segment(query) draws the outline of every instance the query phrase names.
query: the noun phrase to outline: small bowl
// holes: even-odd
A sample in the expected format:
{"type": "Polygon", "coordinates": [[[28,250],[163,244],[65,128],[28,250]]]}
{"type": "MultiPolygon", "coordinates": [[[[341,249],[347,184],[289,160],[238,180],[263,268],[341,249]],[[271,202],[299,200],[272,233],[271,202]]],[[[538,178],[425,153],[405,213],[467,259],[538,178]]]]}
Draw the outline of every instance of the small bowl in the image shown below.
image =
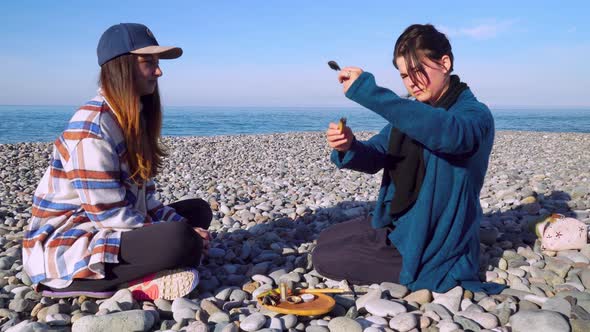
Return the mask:
{"type": "Polygon", "coordinates": [[[301,297],[302,301],[308,303],[306,302],[310,302],[314,300],[315,298],[316,297],[312,294],[302,294],[301,297]]]}

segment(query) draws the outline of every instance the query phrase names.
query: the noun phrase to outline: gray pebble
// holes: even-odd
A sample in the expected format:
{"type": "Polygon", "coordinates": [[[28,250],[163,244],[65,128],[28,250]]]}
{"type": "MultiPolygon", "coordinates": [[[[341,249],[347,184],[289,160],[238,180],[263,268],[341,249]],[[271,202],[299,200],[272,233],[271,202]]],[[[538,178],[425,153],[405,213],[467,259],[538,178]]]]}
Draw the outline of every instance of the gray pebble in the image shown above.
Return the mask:
{"type": "Polygon", "coordinates": [[[208,322],[211,323],[221,323],[230,322],[230,318],[228,314],[224,312],[216,312],[210,316],[208,322]]]}
{"type": "Polygon", "coordinates": [[[305,332],[332,332],[331,330],[326,327],[322,326],[315,325],[311,326],[307,326],[305,329],[305,332]]]}
{"type": "Polygon", "coordinates": [[[522,332],[537,331],[556,332],[569,331],[570,327],[566,319],[558,313],[553,311],[535,310],[521,310],[511,317],[510,318],[510,323],[513,332],[522,332]]]}
{"type": "Polygon", "coordinates": [[[99,310],[106,310],[109,312],[125,311],[130,310],[133,306],[134,301],[131,292],[127,289],[121,289],[115,293],[112,297],[106,300],[99,305],[99,310]]]}
{"type": "Polygon", "coordinates": [[[354,320],[344,317],[337,317],[329,321],[328,327],[330,332],[363,332],[360,324],[354,320]]]}
{"type": "Polygon", "coordinates": [[[52,326],[62,326],[70,324],[71,318],[70,316],[66,314],[57,313],[55,314],[48,314],[45,319],[46,323],[52,326]]]}
{"type": "Polygon", "coordinates": [[[418,321],[417,317],[413,314],[409,313],[401,313],[393,317],[389,322],[389,327],[397,331],[402,332],[406,332],[411,330],[417,327],[418,321]]]}
{"type": "Polygon", "coordinates": [[[33,308],[34,304],[32,301],[25,299],[18,299],[18,298],[10,301],[8,308],[16,312],[20,313],[24,312],[29,311],[33,308]]]}
{"type": "Polygon", "coordinates": [[[266,322],[266,317],[263,315],[259,313],[255,313],[247,317],[241,322],[240,327],[242,329],[249,332],[258,330],[264,326],[266,322]]]}
{"type": "Polygon", "coordinates": [[[288,329],[292,328],[296,326],[298,322],[297,316],[290,314],[280,317],[281,321],[282,320],[284,328],[288,329]]]}
{"type": "Polygon", "coordinates": [[[126,331],[148,331],[154,324],[154,319],[152,314],[142,310],[131,310],[129,311],[121,312],[100,316],[87,316],[79,319],[72,325],[72,332],[126,331]]]}
{"type": "Polygon", "coordinates": [[[564,299],[556,298],[549,298],[542,304],[542,308],[543,310],[547,310],[559,312],[568,317],[570,316],[572,307],[570,303],[564,299]]]}

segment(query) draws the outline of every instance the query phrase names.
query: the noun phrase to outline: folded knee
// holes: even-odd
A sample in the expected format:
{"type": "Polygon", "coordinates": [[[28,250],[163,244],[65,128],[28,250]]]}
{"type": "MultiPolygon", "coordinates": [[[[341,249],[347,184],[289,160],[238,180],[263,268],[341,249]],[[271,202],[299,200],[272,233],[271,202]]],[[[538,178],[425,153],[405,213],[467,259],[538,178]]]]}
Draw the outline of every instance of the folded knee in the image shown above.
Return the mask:
{"type": "Polygon", "coordinates": [[[172,262],[174,266],[187,265],[195,265],[186,263],[190,263],[199,262],[195,257],[196,256],[200,257],[203,249],[203,243],[200,237],[191,226],[183,222],[171,222],[165,231],[168,242],[168,248],[162,255],[166,256],[166,260],[172,262]]]}

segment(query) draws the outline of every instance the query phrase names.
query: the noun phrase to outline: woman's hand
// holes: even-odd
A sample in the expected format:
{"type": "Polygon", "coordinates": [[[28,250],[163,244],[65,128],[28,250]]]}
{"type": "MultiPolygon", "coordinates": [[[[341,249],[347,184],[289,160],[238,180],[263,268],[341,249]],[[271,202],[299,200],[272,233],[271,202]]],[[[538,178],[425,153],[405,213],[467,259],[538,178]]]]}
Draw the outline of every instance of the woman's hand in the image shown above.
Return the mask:
{"type": "Polygon", "coordinates": [[[336,150],[341,152],[345,152],[349,150],[351,145],[354,138],[352,131],[349,127],[345,126],[342,129],[342,131],[339,131],[338,124],[334,123],[330,123],[328,128],[326,132],[327,140],[330,147],[336,150]]]}
{"type": "Polygon", "coordinates": [[[363,72],[363,70],[357,67],[346,67],[340,71],[338,75],[338,79],[341,84],[343,84],[343,90],[345,94],[354,82],[363,72]]]}
{"type": "Polygon", "coordinates": [[[208,251],[210,247],[210,243],[211,237],[209,231],[199,227],[195,227],[194,230],[202,239],[203,241],[203,245],[204,253],[205,255],[208,251]]]}

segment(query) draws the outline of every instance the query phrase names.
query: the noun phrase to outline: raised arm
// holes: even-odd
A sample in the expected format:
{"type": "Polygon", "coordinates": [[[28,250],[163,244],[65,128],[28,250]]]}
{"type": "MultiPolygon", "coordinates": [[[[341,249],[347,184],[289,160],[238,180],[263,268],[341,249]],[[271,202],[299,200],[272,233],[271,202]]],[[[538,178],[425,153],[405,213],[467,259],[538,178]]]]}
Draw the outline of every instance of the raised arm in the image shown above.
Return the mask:
{"type": "Polygon", "coordinates": [[[432,151],[450,154],[462,154],[471,152],[477,149],[481,141],[490,131],[493,127],[493,119],[487,107],[473,99],[461,101],[456,110],[449,112],[441,108],[435,108],[423,103],[402,98],[390,90],[377,86],[373,75],[364,71],[352,84],[346,93],[348,98],[373,111],[381,116],[398,129],[419,142],[432,151]]]}

